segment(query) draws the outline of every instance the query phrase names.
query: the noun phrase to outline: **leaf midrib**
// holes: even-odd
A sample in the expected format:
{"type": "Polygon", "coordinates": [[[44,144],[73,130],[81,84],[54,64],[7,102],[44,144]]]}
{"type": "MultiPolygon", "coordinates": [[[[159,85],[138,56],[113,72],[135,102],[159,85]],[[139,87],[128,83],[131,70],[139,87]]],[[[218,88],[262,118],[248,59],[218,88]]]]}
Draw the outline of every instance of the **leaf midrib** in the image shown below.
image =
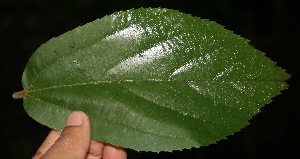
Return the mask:
{"type": "Polygon", "coordinates": [[[163,79],[150,79],[146,80],[109,80],[103,81],[105,80],[88,82],[81,83],[67,84],[59,85],[55,85],[43,88],[36,89],[30,90],[26,90],[28,93],[33,92],[41,91],[45,90],[58,88],[73,87],[78,86],[103,84],[105,83],[109,84],[113,84],[131,83],[154,82],[177,82],[184,83],[188,82],[193,83],[199,82],[214,83],[218,82],[219,83],[223,83],[242,82],[282,82],[279,80],[264,80],[258,79],[240,80],[181,80],[163,79]]]}

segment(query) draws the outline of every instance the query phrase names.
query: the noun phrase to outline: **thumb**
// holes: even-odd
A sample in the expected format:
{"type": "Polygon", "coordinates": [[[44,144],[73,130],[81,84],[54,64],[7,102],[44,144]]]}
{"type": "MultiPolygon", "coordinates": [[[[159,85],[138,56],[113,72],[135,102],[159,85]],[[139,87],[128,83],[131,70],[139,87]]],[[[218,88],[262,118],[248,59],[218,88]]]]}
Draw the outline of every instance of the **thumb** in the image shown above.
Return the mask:
{"type": "Polygon", "coordinates": [[[91,142],[90,129],[90,122],[88,117],[84,113],[79,111],[76,111],[71,113],[68,117],[66,122],[66,126],[62,132],[61,136],[59,138],[55,143],[47,152],[43,157],[44,158],[49,159],[56,158],[54,159],[61,158],[67,159],[80,158],[85,158],[86,155],[89,150],[90,140],[91,142]]]}

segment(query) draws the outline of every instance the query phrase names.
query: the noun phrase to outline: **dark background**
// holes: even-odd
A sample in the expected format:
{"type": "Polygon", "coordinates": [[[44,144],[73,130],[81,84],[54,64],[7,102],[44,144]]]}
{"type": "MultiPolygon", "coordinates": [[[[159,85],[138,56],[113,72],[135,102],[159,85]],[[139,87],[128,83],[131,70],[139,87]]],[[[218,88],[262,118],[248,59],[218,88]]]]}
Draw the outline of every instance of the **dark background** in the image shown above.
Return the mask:
{"type": "Polygon", "coordinates": [[[200,17],[211,20],[223,25],[228,29],[246,38],[251,40],[251,45],[260,50],[266,52],[266,56],[277,62],[277,65],[287,70],[293,76],[288,82],[290,86],[288,90],[284,90],[281,95],[273,98],[273,102],[262,108],[262,112],[257,115],[251,120],[251,124],[234,135],[213,145],[190,150],[176,151],[172,153],[139,153],[132,150],[128,150],[129,159],[138,158],[149,158],[166,159],[170,158],[183,159],[229,158],[233,159],[242,158],[300,158],[298,147],[300,141],[298,132],[299,124],[299,118],[298,113],[300,105],[299,82],[299,64],[297,64],[299,49],[300,8],[299,0],[250,0],[246,1],[236,0],[210,0],[197,2],[193,1],[173,0],[132,0],[128,1],[122,0],[80,0],[66,1],[48,0],[34,1],[0,0],[0,50],[1,57],[0,66],[0,121],[1,127],[0,139],[1,143],[0,154],[1,158],[8,158],[15,159],[30,158],[35,152],[46,136],[50,129],[37,123],[27,115],[22,106],[22,100],[13,100],[10,95],[15,91],[22,90],[21,81],[21,75],[31,54],[42,44],[51,38],[57,36],[78,26],[112,13],[116,11],[142,7],[163,7],[174,9],[200,17]]]}

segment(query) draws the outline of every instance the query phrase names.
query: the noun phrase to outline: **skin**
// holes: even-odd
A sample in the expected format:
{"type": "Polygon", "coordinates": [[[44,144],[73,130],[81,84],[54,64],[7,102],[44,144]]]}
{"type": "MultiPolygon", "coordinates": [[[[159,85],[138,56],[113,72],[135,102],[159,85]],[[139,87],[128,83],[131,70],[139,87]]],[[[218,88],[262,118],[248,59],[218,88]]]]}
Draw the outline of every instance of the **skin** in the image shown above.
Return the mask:
{"type": "Polygon", "coordinates": [[[70,114],[67,119],[65,128],[62,132],[54,130],[51,131],[33,157],[33,159],[56,159],[58,158],[71,159],[127,159],[127,155],[125,149],[101,142],[93,141],[90,134],[91,128],[90,122],[88,116],[82,112],[76,111],[70,114]]]}

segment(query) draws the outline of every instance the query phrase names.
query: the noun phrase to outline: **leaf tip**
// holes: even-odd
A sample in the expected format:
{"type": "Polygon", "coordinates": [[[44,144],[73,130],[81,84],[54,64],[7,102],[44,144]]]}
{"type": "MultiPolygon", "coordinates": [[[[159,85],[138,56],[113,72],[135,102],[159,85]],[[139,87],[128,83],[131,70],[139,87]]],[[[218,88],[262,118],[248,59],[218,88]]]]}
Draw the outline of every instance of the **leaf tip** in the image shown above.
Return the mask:
{"type": "Polygon", "coordinates": [[[27,93],[27,91],[25,90],[24,90],[17,92],[13,93],[12,97],[15,99],[20,99],[25,97],[27,93]]]}

